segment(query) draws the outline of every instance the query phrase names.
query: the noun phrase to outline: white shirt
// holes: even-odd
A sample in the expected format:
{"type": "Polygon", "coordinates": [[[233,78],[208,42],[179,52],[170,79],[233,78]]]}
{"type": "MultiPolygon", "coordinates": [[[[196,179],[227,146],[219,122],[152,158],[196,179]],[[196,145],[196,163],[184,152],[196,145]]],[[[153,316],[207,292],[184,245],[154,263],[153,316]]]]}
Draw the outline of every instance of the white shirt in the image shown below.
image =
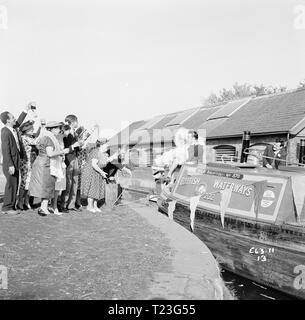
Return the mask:
{"type": "MultiPolygon", "coordinates": [[[[17,147],[20,152],[20,145],[17,132],[14,128],[7,126],[6,126],[12,133],[15,139],[17,146],[17,147]]],[[[27,110],[23,110],[23,112],[27,114],[28,112],[27,110]]]]}
{"type": "Polygon", "coordinates": [[[20,146],[18,136],[16,130],[14,128],[7,126],[7,127],[12,133],[15,139],[17,146],[17,147],[20,152],[20,146]]]}
{"type": "Polygon", "coordinates": [[[173,152],[174,153],[174,157],[179,165],[182,165],[187,161],[188,157],[188,145],[184,145],[182,146],[176,147],[173,152]]]}

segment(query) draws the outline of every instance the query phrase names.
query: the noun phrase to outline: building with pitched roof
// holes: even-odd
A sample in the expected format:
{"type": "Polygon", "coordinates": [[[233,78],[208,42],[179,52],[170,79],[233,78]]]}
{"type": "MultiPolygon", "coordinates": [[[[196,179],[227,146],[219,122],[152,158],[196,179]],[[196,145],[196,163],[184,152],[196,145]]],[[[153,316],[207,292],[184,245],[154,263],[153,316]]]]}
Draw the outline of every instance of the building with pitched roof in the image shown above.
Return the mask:
{"type": "Polygon", "coordinates": [[[145,159],[142,163],[152,163],[154,158],[173,146],[173,138],[176,131],[182,127],[198,131],[200,135],[206,138],[206,149],[207,161],[236,161],[241,157],[242,137],[244,131],[251,131],[250,149],[256,149],[262,153],[267,145],[274,142],[278,138],[282,139],[287,142],[288,162],[298,162],[298,151],[300,139],[305,139],[305,89],[298,89],[282,93],[256,97],[252,97],[231,101],[215,106],[193,108],[169,114],[159,115],[145,121],[138,121],[131,124],[127,130],[121,132],[110,140],[113,145],[126,145],[137,150],[145,159]],[[125,135],[124,139],[120,138],[125,135]]]}

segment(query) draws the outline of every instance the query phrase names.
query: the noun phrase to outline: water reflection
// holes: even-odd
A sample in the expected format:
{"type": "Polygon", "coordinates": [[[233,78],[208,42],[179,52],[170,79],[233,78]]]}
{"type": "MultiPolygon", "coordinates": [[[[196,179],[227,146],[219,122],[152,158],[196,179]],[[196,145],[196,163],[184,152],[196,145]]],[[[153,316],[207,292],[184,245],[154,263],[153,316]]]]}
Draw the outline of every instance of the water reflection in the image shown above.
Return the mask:
{"type": "Polygon", "coordinates": [[[223,270],[222,272],[222,276],[228,288],[232,290],[235,294],[238,300],[297,300],[297,298],[288,295],[255,282],[239,276],[230,272],[223,270]]]}

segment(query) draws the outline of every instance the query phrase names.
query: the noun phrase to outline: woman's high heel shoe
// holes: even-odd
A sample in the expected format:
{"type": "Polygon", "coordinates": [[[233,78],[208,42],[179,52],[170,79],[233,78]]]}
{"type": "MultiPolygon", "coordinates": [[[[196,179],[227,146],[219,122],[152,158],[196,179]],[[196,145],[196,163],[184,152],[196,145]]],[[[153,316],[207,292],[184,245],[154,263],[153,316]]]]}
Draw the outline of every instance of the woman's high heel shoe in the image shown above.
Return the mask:
{"type": "Polygon", "coordinates": [[[54,213],[55,209],[51,208],[53,207],[48,207],[48,211],[51,213],[54,213]]]}
{"type": "Polygon", "coordinates": [[[20,211],[24,211],[23,205],[22,208],[18,203],[16,206],[16,209],[20,211]]]}
{"type": "Polygon", "coordinates": [[[23,207],[24,210],[32,210],[32,207],[28,204],[24,204],[23,207]]]}
{"type": "Polygon", "coordinates": [[[50,214],[48,211],[48,213],[46,212],[41,208],[38,209],[38,214],[42,216],[46,216],[50,214]]]}

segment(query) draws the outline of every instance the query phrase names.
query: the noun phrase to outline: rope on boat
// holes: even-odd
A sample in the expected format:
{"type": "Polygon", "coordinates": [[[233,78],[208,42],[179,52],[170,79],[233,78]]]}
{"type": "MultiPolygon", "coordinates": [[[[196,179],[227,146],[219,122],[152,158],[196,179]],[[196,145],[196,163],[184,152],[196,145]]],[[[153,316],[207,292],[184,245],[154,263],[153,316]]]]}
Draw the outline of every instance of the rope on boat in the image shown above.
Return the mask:
{"type": "MultiPolygon", "coordinates": [[[[126,189],[123,189],[123,190],[112,205],[112,208],[121,206],[125,206],[131,204],[141,203],[141,201],[143,205],[143,200],[147,200],[148,201],[147,203],[149,204],[149,197],[150,195],[136,200],[130,201],[124,203],[116,204],[120,199],[123,195],[124,191],[126,191],[126,189]]],[[[147,205],[146,203],[145,205],[147,205]]]]}
{"type": "Polygon", "coordinates": [[[291,162],[287,160],[281,159],[279,159],[275,157],[264,156],[264,155],[259,156],[255,154],[248,152],[250,151],[245,151],[249,149],[247,147],[243,153],[244,153],[244,154],[253,156],[259,159],[260,160],[262,158],[275,160],[283,162],[287,164],[294,165],[296,165],[304,167],[305,165],[305,164],[297,162],[291,162]]]}
{"type": "MultiPolygon", "coordinates": [[[[246,148],[244,152],[243,152],[244,154],[253,156],[260,160],[262,160],[262,158],[274,160],[280,161],[284,163],[286,163],[286,165],[295,165],[303,167],[305,166],[305,164],[298,162],[291,162],[287,160],[281,159],[275,158],[277,157],[272,157],[261,155],[259,156],[248,151],[245,151],[250,149],[248,148],[246,148]]],[[[233,162],[232,159],[239,159],[239,157],[235,156],[231,156],[223,155],[222,154],[221,159],[224,164],[226,158],[230,160],[230,162],[233,162]]],[[[305,155],[303,158],[305,159],[305,155]]]]}

